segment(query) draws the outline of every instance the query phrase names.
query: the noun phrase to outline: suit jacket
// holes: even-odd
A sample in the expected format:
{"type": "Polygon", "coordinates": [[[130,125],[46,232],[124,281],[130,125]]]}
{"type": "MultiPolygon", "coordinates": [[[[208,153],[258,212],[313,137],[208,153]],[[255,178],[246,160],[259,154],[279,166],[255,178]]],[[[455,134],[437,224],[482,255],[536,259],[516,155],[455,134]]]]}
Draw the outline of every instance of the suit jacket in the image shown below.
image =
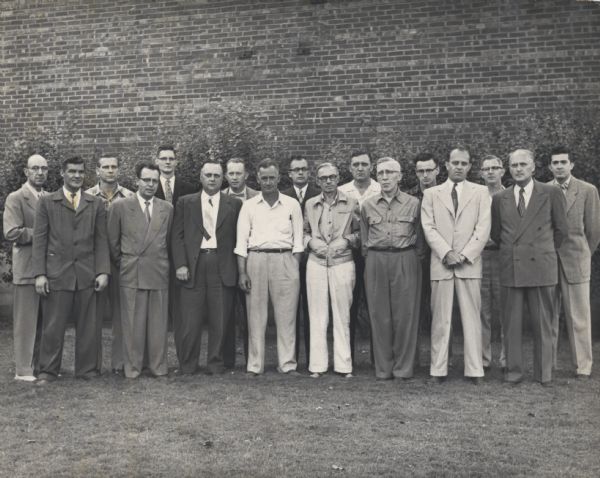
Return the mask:
{"type": "MultiPolygon", "coordinates": [[[[172,205],[175,206],[179,198],[179,197],[197,192],[198,188],[184,181],[180,177],[175,176],[175,183],[173,193],[173,200],[172,205]]],[[[164,192],[162,186],[162,182],[159,182],[158,188],[156,192],[155,197],[160,199],[165,200],[164,192]]]]}
{"type": "Polygon", "coordinates": [[[111,257],[119,269],[120,287],[124,287],[148,290],[168,289],[169,284],[169,252],[170,234],[173,217],[173,206],[166,201],[154,198],[150,225],[147,221],[136,194],[113,203],[108,213],[108,234],[111,257]]]}
{"type": "Polygon", "coordinates": [[[565,210],[566,201],[563,194],[558,187],[544,184],[534,180],[533,191],[525,215],[521,218],[518,212],[514,194],[514,186],[494,195],[492,201],[492,228],[491,237],[499,246],[500,282],[503,287],[536,287],[557,285],[558,277],[557,250],[568,234],[568,227],[565,210]]]}
{"type": "MultiPolygon", "coordinates": [[[[258,193],[259,195],[259,191],[256,190],[247,186],[246,187],[246,200],[255,197],[258,193]]],[[[222,192],[227,195],[231,195],[231,191],[230,187],[226,187],[228,188],[223,189],[222,192]]]]}
{"type": "MultiPolygon", "coordinates": [[[[171,238],[171,245],[173,261],[175,270],[183,266],[187,266],[190,274],[189,280],[181,284],[185,288],[194,288],[196,279],[195,275],[196,267],[203,238],[204,229],[202,215],[201,192],[180,198],[175,209],[175,214],[171,238]]],[[[237,285],[237,259],[233,252],[236,242],[237,221],[242,202],[221,192],[216,224],[217,252],[219,273],[224,286],[233,287],[237,285]]]]}
{"type": "Polygon", "coordinates": [[[12,263],[13,283],[18,285],[35,283],[35,276],[33,275],[32,256],[32,248],[33,228],[35,215],[35,211],[38,201],[38,197],[32,193],[31,189],[27,185],[23,185],[20,189],[8,195],[6,199],[3,217],[3,229],[5,238],[13,243],[12,248],[12,263]]]}
{"type": "Polygon", "coordinates": [[[452,187],[450,181],[424,190],[421,208],[421,219],[425,237],[431,249],[431,280],[442,280],[449,279],[455,276],[459,278],[482,278],[481,254],[489,237],[491,224],[490,209],[490,199],[487,187],[464,181],[457,211],[455,215],[451,194],[452,187]],[[441,262],[450,250],[465,256],[469,261],[456,268],[448,268],[441,262]]]}
{"type": "MultiPolygon", "coordinates": [[[[309,182],[307,189],[302,201],[300,203],[302,214],[304,214],[305,206],[307,200],[320,194],[321,192],[320,188],[314,186],[309,182]]],[[[292,186],[280,192],[292,198],[299,200],[296,194],[295,188],[292,186]]]]}
{"type": "Polygon", "coordinates": [[[566,194],[566,211],[568,226],[568,235],[564,239],[558,250],[558,255],[566,277],[569,283],[582,283],[590,280],[591,272],[591,256],[597,248],[600,241],[600,200],[596,186],[571,176],[566,194]]]}
{"type": "Polygon", "coordinates": [[[38,202],[34,224],[32,252],[33,276],[46,275],[49,281],[50,289],[72,291],[93,287],[96,276],[103,273],[110,274],[110,264],[106,225],[106,209],[102,200],[82,192],[78,209],[74,210],[65,197],[62,188],[54,192],[43,196],[38,202]]]}

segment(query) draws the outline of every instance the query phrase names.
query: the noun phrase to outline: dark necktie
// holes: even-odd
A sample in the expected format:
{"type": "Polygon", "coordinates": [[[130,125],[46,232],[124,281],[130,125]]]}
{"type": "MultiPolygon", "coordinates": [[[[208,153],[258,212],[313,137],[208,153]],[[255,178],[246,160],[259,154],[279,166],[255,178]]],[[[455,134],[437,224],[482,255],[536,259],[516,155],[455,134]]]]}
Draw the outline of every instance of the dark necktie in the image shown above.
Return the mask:
{"type": "Polygon", "coordinates": [[[519,195],[519,199],[517,208],[520,216],[523,217],[525,213],[526,209],[524,194],[524,188],[520,188],[519,195]]]}
{"type": "Polygon", "coordinates": [[[567,183],[563,183],[559,185],[564,195],[566,196],[568,188],[568,184],[567,183]]]}
{"type": "Polygon", "coordinates": [[[455,214],[456,214],[458,207],[458,203],[457,184],[459,183],[454,183],[453,190],[452,188],[451,196],[453,204],[455,214]]]}
{"type": "Polygon", "coordinates": [[[145,207],[144,212],[148,225],[151,221],[151,217],[149,209],[150,202],[149,201],[145,201],[145,207]]]}

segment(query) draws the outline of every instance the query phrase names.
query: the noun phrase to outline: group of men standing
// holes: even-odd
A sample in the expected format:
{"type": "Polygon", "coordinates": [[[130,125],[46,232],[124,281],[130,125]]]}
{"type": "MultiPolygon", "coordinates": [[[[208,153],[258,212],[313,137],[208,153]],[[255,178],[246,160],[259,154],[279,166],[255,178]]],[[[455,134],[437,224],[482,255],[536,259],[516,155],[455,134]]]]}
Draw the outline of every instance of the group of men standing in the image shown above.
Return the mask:
{"type": "Polygon", "coordinates": [[[299,336],[304,336],[306,360],[311,377],[317,378],[330,369],[327,336],[330,310],[333,317],[333,371],[345,377],[353,377],[354,341],[360,297],[367,298],[375,373],[378,380],[412,379],[419,355],[419,328],[431,320],[431,381],[443,382],[447,376],[452,337],[452,320],[456,296],[464,337],[464,375],[476,384],[492,364],[491,331],[495,319],[501,323],[502,344],[499,362],[507,382],[518,383],[523,379],[522,328],[524,305],[528,306],[534,341],[534,379],[548,385],[556,358],[560,311],[562,305],[577,376],[589,378],[593,364],[589,289],[591,256],[600,241],[600,201],[595,187],[570,175],[574,162],[563,146],[552,150],[549,167],[555,178],[550,185],[534,180],[534,153],[520,149],[510,153],[508,166],[515,185],[505,190],[501,181],[506,169],[496,156],[484,156],[480,169],[485,186],[466,181],[473,162],[467,149],[454,148],[445,163],[449,179],[436,185],[439,167],[432,154],[419,154],[414,161],[419,185],[407,193],[400,191],[401,163],[387,156],[374,163],[366,152],[353,153],[348,166],[354,180],[339,187],[339,167],[326,161],[315,169],[317,187],[310,185],[308,160],[292,156],[288,167],[292,188],[279,192],[280,164],[268,158],[257,165],[256,178],[260,192],[246,186],[247,172],[243,159],[233,157],[224,165],[210,161],[201,166],[199,191],[175,176],[177,160],[173,146],[162,146],[154,161],[136,164],[137,192],[129,191],[118,184],[118,158],[106,154],[97,160],[98,185],[83,192],[84,161],[76,156],[62,162],[63,188],[48,194],[43,189],[49,169],[45,158],[36,154],[29,157],[24,171],[28,182],[7,198],[4,216],[4,234],[13,244],[15,379],[48,383],[59,376],[65,330],[69,319],[76,323],[75,375],[85,379],[99,375],[102,362],[102,317],[111,315],[113,327],[111,371],[136,379],[144,370],[156,377],[167,377],[167,333],[171,317],[179,367],[176,374],[192,374],[198,370],[202,330],[207,330],[207,373],[220,373],[236,364],[236,328],[243,333],[247,374],[257,376],[265,371],[265,332],[271,303],[277,332],[277,371],[297,375],[299,336]]]}

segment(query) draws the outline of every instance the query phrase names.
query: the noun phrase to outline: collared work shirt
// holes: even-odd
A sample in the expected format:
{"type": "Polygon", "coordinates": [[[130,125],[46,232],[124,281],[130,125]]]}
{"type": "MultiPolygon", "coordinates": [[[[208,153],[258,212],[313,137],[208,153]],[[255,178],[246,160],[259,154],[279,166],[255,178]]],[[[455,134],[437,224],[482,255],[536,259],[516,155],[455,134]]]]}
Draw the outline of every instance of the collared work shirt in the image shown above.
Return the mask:
{"type": "Polygon", "coordinates": [[[398,248],[403,248],[416,245],[419,253],[422,253],[423,241],[420,223],[420,205],[419,200],[399,190],[389,203],[380,193],[366,200],[363,204],[361,211],[361,240],[364,254],[368,248],[385,248],[389,247],[398,248]]]}
{"type": "Polygon", "coordinates": [[[84,192],[88,194],[101,198],[105,203],[107,208],[110,207],[115,200],[129,197],[136,193],[134,193],[128,189],[127,189],[122,186],[118,185],[116,190],[112,197],[108,198],[101,189],[99,184],[97,184],[84,192]]]}
{"type": "Polygon", "coordinates": [[[353,180],[343,185],[338,187],[338,190],[344,193],[349,197],[356,199],[358,203],[360,208],[362,208],[362,205],[366,199],[375,195],[379,194],[381,191],[381,187],[379,183],[372,179],[369,186],[362,195],[356,187],[353,180]]]}
{"type": "Polygon", "coordinates": [[[264,199],[262,193],[244,202],[240,211],[237,227],[237,243],[233,253],[246,258],[249,250],[274,249],[274,248],[291,249],[293,253],[303,253],[303,222],[301,209],[298,201],[280,193],[275,203],[271,207],[264,199]]]}

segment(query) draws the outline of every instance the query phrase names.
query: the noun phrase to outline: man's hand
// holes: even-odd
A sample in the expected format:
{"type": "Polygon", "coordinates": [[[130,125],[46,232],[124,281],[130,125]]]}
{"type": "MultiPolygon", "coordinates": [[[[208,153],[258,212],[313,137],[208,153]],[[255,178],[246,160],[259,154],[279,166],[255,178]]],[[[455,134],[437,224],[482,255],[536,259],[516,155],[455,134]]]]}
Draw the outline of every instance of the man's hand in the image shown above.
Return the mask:
{"type": "Polygon", "coordinates": [[[42,296],[46,296],[48,295],[50,291],[49,284],[47,277],[45,275],[41,275],[36,277],[35,282],[35,287],[36,293],[42,296]]]}
{"type": "Polygon", "coordinates": [[[189,280],[189,271],[187,266],[180,266],[176,271],[176,278],[181,281],[185,281],[189,280]]]}
{"type": "Polygon", "coordinates": [[[246,293],[250,293],[251,287],[251,283],[250,279],[248,275],[244,273],[240,273],[239,276],[238,280],[238,284],[241,290],[246,293]]]}
{"type": "Polygon", "coordinates": [[[443,263],[449,268],[453,268],[461,264],[462,262],[460,255],[453,250],[450,250],[446,255],[443,260],[443,263]]]}
{"type": "Polygon", "coordinates": [[[95,286],[94,288],[96,292],[100,292],[106,288],[108,284],[109,280],[109,278],[108,274],[102,273],[97,276],[95,280],[95,286]]]}

